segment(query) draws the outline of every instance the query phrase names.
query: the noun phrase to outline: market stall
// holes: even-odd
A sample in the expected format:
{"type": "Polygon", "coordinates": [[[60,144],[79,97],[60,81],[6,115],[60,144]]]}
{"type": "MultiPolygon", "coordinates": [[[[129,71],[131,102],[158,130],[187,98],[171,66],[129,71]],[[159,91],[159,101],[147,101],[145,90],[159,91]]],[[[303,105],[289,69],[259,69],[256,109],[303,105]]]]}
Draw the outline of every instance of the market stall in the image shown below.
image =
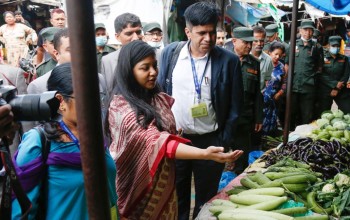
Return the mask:
{"type": "Polygon", "coordinates": [[[289,141],[286,145],[280,145],[268,151],[251,165],[245,172],[234,179],[221,191],[204,206],[197,219],[266,219],[321,219],[350,219],[350,114],[345,114],[339,110],[324,112],[320,119],[311,124],[301,126],[298,132],[291,133],[293,141],[289,141]]]}

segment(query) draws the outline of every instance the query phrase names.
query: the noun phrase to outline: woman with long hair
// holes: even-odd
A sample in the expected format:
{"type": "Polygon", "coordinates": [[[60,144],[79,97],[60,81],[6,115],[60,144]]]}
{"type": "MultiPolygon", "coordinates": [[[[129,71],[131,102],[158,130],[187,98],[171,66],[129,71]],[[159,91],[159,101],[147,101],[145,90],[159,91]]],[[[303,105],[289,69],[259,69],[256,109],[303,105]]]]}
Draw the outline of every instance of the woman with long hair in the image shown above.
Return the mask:
{"type": "MultiPolygon", "coordinates": [[[[57,91],[56,97],[59,101],[59,112],[62,117],[59,121],[45,123],[43,131],[49,143],[49,151],[46,162],[43,158],[45,156],[42,149],[45,147],[38,130],[33,129],[24,134],[23,139],[14,158],[19,178],[22,185],[33,205],[28,219],[34,219],[45,211],[43,218],[48,219],[89,219],[84,185],[84,181],[80,155],[79,134],[77,128],[76,106],[72,83],[71,65],[67,63],[55,67],[52,72],[47,84],[48,91],[57,91]],[[40,199],[44,201],[39,204],[40,199]]],[[[117,198],[115,190],[115,184],[116,168],[114,162],[109,153],[108,149],[105,149],[105,156],[107,171],[109,198],[111,207],[115,206],[117,198]]],[[[13,208],[12,215],[13,219],[20,219],[21,211],[17,199],[13,200],[13,208]]]]}
{"type": "Polygon", "coordinates": [[[189,141],[177,135],[175,120],[170,108],[174,102],[171,97],[161,92],[157,83],[158,72],[154,49],[144,42],[140,41],[134,41],[122,47],[118,61],[115,93],[110,104],[108,117],[110,134],[112,139],[110,150],[112,156],[118,166],[116,183],[118,198],[118,208],[122,217],[129,219],[177,219],[177,202],[175,190],[175,159],[205,159],[219,162],[234,161],[244,152],[236,151],[229,153],[224,153],[224,148],[211,146],[205,150],[188,145],[189,141]]]}
{"type": "Polygon", "coordinates": [[[17,67],[19,66],[19,60],[26,57],[29,49],[28,44],[33,44],[33,41],[37,41],[37,35],[35,31],[31,28],[25,25],[20,23],[16,23],[15,17],[14,13],[10,11],[3,12],[3,17],[6,23],[0,27],[0,39],[5,45],[7,57],[7,64],[17,67]]]}

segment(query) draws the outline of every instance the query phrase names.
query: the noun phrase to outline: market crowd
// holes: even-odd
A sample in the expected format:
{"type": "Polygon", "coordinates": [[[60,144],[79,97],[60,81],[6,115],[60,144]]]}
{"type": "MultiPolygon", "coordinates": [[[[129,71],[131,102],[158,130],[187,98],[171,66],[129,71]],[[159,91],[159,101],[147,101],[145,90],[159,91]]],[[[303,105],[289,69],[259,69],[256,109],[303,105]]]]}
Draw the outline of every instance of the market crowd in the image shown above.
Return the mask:
{"type": "MultiPolygon", "coordinates": [[[[278,25],[232,28],[229,40],[227,31],[217,26],[219,17],[217,7],[211,3],[199,2],[188,7],[184,13],[187,41],[175,42],[166,45],[163,41],[163,29],[158,22],[142,23],[137,14],[125,13],[118,16],[114,20],[115,33],[107,33],[104,23],[95,23],[96,49],[104,135],[109,198],[112,217],[123,219],[189,219],[190,213],[192,175],[194,179],[195,195],[193,218],[197,216],[202,206],[217,194],[218,186],[226,162],[234,162],[233,171],[240,175],[248,165],[248,155],[261,141],[262,135],[276,135],[283,127],[286,101],[289,55],[289,44],[280,40],[278,36],[278,25]],[[108,44],[109,37],[114,35],[121,44],[120,48],[108,44]]],[[[62,116],[57,121],[44,123],[40,126],[33,124],[23,124],[24,133],[13,160],[22,186],[33,205],[29,213],[29,220],[41,215],[48,219],[88,219],[88,215],[81,163],[75,101],[72,79],[70,44],[65,12],[59,8],[50,12],[52,27],[46,27],[37,33],[23,17],[21,12],[8,11],[3,14],[5,22],[0,28],[0,41],[5,45],[6,53],[1,56],[0,73],[5,85],[16,86],[20,94],[40,94],[46,91],[57,91],[56,97],[59,101],[58,113],[62,116]],[[36,55],[32,60],[35,66],[32,79],[20,68],[21,58],[29,58],[29,47],[35,48],[36,55]],[[45,153],[44,148],[49,147],[49,151],[45,153]]],[[[323,111],[330,110],[333,102],[345,113],[350,113],[349,58],[341,53],[342,42],[349,43],[350,32],[345,40],[340,36],[330,36],[327,47],[323,48],[318,41],[320,33],[312,20],[301,20],[298,38],[296,42],[292,90],[291,129],[303,124],[307,124],[318,118],[323,111]]],[[[0,136],[11,139],[10,134],[17,128],[9,105],[0,106],[0,136]]],[[[12,219],[20,219],[22,210],[15,196],[12,203],[12,219]]]]}

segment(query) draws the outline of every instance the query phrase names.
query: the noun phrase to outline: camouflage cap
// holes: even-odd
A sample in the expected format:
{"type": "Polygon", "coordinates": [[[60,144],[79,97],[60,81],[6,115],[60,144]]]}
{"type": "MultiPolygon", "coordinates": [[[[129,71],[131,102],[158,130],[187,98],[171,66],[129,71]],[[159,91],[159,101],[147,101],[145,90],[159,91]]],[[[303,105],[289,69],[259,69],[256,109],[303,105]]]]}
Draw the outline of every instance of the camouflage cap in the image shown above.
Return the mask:
{"type": "Polygon", "coordinates": [[[106,29],[105,25],[102,23],[95,23],[95,31],[99,28],[101,28],[106,29]]]}
{"type": "Polygon", "coordinates": [[[333,36],[329,37],[329,41],[328,39],[330,45],[339,45],[340,46],[342,38],[339,36],[333,36]]]}
{"type": "Polygon", "coordinates": [[[45,28],[41,33],[42,36],[44,41],[48,41],[52,42],[54,38],[54,36],[60,29],[61,31],[61,28],[53,27],[47,27],[49,28],[45,28]]]}
{"type": "Polygon", "coordinates": [[[146,23],[143,28],[144,33],[147,32],[149,32],[155,29],[159,29],[162,33],[162,30],[160,24],[156,22],[149,22],[151,23],[146,23]]]}
{"type": "Polygon", "coordinates": [[[269,24],[271,25],[267,25],[265,28],[266,32],[266,36],[269,37],[270,37],[276,33],[278,32],[278,25],[276,24],[269,24]]]}
{"type": "Polygon", "coordinates": [[[254,36],[253,35],[253,30],[249,28],[245,27],[238,27],[233,29],[233,37],[237,39],[242,39],[242,40],[250,42],[255,40],[254,36]]]}
{"type": "Polygon", "coordinates": [[[305,19],[301,21],[301,23],[300,28],[305,29],[309,28],[314,30],[315,29],[314,22],[311,20],[309,20],[305,19]]]}

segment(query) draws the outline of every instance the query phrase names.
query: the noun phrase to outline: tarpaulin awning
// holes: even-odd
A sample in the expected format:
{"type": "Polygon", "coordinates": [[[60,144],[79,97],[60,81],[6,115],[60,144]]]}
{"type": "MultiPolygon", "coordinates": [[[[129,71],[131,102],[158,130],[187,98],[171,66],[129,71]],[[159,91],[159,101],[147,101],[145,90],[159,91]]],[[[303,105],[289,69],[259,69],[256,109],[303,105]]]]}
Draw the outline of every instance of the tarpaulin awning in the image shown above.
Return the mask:
{"type": "MultiPolygon", "coordinates": [[[[232,1],[226,8],[226,13],[231,19],[239,22],[240,23],[245,26],[250,26],[256,24],[260,19],[272,16],[270,11],[267,7],[263,8],[264,7],[258,8],[252,6],[252,5],[242,2],[232,1]]],[[[286,13],[281,10],[277,9],[277,12],[279,17],[283,17],[286,13]]]]}
{"type": "Polygon", "coordinates": [[[317,0],[306,0],[306,2],[312,5],[320,10],[324,11],[331,14],[338,15],[349,15],[350,13],[350,0],[321,0],[323,1],[317,0]]]}
{"type": "Polygon", "coordinates": [[[61,6],[61,1],[59,0],[31,0],[31,2],[41,4],[54,6],[58,7],[61,6]]]}

